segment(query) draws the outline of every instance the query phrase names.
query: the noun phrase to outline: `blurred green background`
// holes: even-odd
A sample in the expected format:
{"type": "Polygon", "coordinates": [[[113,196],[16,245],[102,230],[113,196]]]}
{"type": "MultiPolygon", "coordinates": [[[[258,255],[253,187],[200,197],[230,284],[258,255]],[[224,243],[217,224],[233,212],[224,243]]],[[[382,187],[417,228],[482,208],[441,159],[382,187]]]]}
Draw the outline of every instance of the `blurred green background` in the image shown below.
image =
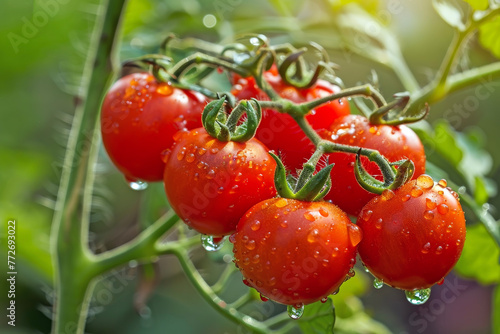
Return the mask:
{"type": "MultiPolygon", "coordinates": [[[[52,292],[52,272],[49,241],[50,226],[66,140],[76,97],[82,94],[80,85],[86,78],[83,68],[89,49],[91,33],[97,16],[103,10],[100,1],[60,0],[21,1],[5,0],[0,4],[0,216],[5,224],[9,218],[17,221],[17,257],[18,276],[16,292],[17,320],[15,329],[7,325],[3,314],[0,326],[1,333],[49,333],[50,327],[52,292]]],[[[342,4],[352,1],[317,0],[267,1],[220,0],[212,1],[190,0],[130,0],[125,17],[121,59],[156,51],[163,37],[171,31],[181,37],[193,36],[213,41],[229,41],[239,33],[260,32],[268,34],[274,43],[289,41],[300,44],[313,40],[328,48],[333,61],[342,66],[338,73],[347,86],[366,81],[372,68],[378,72],[381,91],[388,100],[394,93],[405,89],[391,67],[393,60],[378,49],[365,49],[377,62],[350,51],[338,51],[343,42],[335,21],[342,4]]],[[[213,311],[197,294],[184,277],[175,260],[167,257],[158,261],[158,285],[142,315],[135,311],[133,302],[139,279],[135,263],[114,273],[96,290],[87,329],[90,333],[239,333],[245,331],[213,311]]],[[[448,277],[446,281],[459,286],[453,302],[442,302],[442,291],[447,285],[433,287],[433,296],[442,303],[418,307],[407,303],[402,292],[385,287],[381,290],[372,289],[367,274],[359,270],[348,291],[361,296],[366,314],[383,323],[387,328],[379,327],[380,332],[407,333],[491,333],[492,284],[500,281],[498,261],[490,267],[478,267],[489,277],[476,282],[448,277]]],[[[395,36],[409,67],[420,84],[426,84],[435,73],[450,42],[452,31],[433,10],[430,2],[412,1],[365,1],[359,1],[361,7],[385,24],[385,28],[395,36]]],[[[129,189],[102,151],[98,165],[99,179],[93,211],[90,240],[94,249],[100,251],[114,247],[132,238],[137,232],[137,211],[142,195],[129,189]]],[[[458,131],[473,130],[491,156],[480,163],[492,166],[487,176],[498,182],[500,178],[499,122],[499,80],[487,84],[492,93],[486,98],[479,98],[474,88],[464,90],[431,107],[430,123],[447,118],[458,131]]],[[[460,63],[464,69],[496,60],[473,39],[469,44],[470,50],[460,63]]],[[[210,281],[210,272],[218,272],[225,265],[223,253],[208,256],[200,252],[194,255],[210,281]]],[[[346,314],[342,332],[377,332],[378,328],[367,320],[346,314]],[[373,327],[363,329],[367,323],[373,327]]],[[[280,306],[269,303],[248,309],[258,319],[281,310],[280,306]]],[[[157,214],[167,206],[160,185],[154,185],[148,191],[156,200],[157,214]]],[[[337,310],[360,310],[359,299],[349,299],[349,293],[344,293],[337,310]]],[[[6,270],[2,269],[0,283],[2,310],[6,302],[6,270]]],[[[229,288],[229,299],[245,290],[236,280],[229,288]]],[[[490,212],[497,218],[500,200],[497,195],[490,200],[490,212]]],[[[0,232],[2,252],[6,252],[5,239],[6,227],[0,232]]],[[[489,245],[493,255],[498,257],[498,247],[489,245]]],[[[374,30],[375,37],[384,33],[374,30]]]]}

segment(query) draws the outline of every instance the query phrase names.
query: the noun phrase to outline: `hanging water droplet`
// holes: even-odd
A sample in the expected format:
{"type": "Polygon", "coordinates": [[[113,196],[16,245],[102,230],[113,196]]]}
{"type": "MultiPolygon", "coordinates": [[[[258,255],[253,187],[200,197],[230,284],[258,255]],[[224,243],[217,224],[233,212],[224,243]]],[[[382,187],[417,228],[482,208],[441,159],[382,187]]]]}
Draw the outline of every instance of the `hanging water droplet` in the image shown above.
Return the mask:
{"type": "Polygon", "coordinates": [[[430,298],[431,289],[429,288],[425,289],[408,291],[404,291],[407,299],[411,304],[415,305],[419,305],[423,304],[430,298]]]}
{"type": "Polygon", "coordinates": [[[269,300],[270,299],[264,296],[265,295],[260,294],[260,297],[261,301],[265,302],[269,300]]]}
{"type": "Polygon", "coordinates": [[[138,180],[132,181],[128,180],[128,184],[130,188],[137,191],[141,191],[147,189],[148,185],[148,183],[143,181],[138,180]]]}
{"type": "Polygon", "coordinates": [[[383,286],[384,285],[383,280],[381,280],[377,278],[375,278],[373,282],[373,284],[374,288],[379,289],[381,289],[383,286]]]}
{"type": "Polygon", "coordinates": [[[299,304],[297,305],[293,305],[295,306],[289,305],[287,307],[287,311],[290,318],[295,320],[300,318],[303,315],[304,311],[304,306],[303,304],[299,304]]]}
{"type": "Polygon", "coordinates": [[[222,238],[219,242],[214,241],[214,237],[212,236],[205,235],[201,235],[201,240],[203,248],[207,251],[217,251],[221,249],[224,243],[225,239],[226,238],[222,238]]]}
{"type": "Polygon", "coordinates": [[[326,303],[328,300],[328,296],[324,297],[320,300],[322,304],[323,303],[326,303]]]}

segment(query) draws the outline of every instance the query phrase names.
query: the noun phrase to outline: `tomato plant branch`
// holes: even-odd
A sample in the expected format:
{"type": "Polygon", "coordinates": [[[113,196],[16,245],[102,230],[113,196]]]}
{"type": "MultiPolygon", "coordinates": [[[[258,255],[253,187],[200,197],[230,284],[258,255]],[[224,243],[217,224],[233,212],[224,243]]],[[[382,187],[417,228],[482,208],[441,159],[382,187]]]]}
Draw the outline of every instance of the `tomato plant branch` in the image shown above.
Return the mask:
{"type": "Polygon", "coordinates": [[[216,283],[212,285],[212,290],[217,294],[223,291],[229,279],[232,275],[234,273],[238,270],[237,269],[234,265],[227,265],[222,273],[216,283]]]}
{"type": "Polygon", "coordinates": [[[77,106],[67,146],[53,222],[52,233],[52,246],[53,246],[56,294],[55,316],[52,329],[53,333],[83,333],[85,320],[88,309],[88,302],[92,289],[92,275],[86,236],[90,206],[89,199],[92,188],[93,176],[88,177],[92,174],[96,150],[92,148],[96,145],[95,132],[102,96],[113,74],[114,46],[126,0],[108,2],[105,8],[105,14],[97,20],[96,27],[92,36],[92,45],[97,47],[95,52],[87,60],[85,73],[92,73],[90,77],[86,82],[86,94],[77,106]],[[84,189],[84,196],[81,195],[81,189],[84,189]]]}
{"type": "Polygon", "coordinates": [[[272,332],[269,328],[262,323],[240,312],[235,308],[229,306],[220,298],[216,294],[205,281],[198,271],[194,264],[191,260],[187,251],[183,249],[179,249],[175,253],[187,277],[202,296],[211,306],[228,319],[242,325],[254,333],[265,334],[272,332]]]}

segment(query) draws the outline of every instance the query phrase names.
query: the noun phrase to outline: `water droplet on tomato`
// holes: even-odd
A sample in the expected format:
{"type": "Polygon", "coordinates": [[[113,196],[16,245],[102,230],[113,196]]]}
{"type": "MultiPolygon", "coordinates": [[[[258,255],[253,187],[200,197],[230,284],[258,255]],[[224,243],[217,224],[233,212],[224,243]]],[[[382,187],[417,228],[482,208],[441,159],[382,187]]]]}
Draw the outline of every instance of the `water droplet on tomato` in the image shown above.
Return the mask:
{"type": "Polygon", "coordinates": [[[288,305],[287,308],[287,312],[290,318],[296,320],[300,318],[303,315],[304,311],[304,305],[301,303],[294,305],[288,305]]]}
{"type": "Polygon", "coordinates": [[[215,175],[215,171],[212,169],[211,169],[207,172],[206,177],[208,179],[214,179],[215,175]]]}
{"type": "Polygon", "coordinates": [[[239,185],[235,185],[230,189],[229,194],[235,194],[239,187],[237,186],[239,185]]]}
{"type": "Polygon", "coordinates": [[[423,194],[423,190],[419,187],[418,186],[414,186],[411,190],[410,194],[411,194],[412,197],[417,198],[423,194]]]}
{"type": "Polygon", "coordinates": [[[443,249],[443,248],[442,246],[438,246],[436,249],[436,255],[440,255],[442,253],[443,249]]]}
{"type": "Polygon", "coordinates": [[[421,251],[423,254],[427,254],[430,250],[431,246],[430,242],[427,242],[423,247],[421,251]]]}
{"type": "Polygon", "coordinates": [[[180,162],[181,161],[184,159],[186,151],[185,148],[182,148],[177,154],[177,158],[180,162]]]}
{"type": "Polygon", "coordinates": [[[264,177],[263,174],[258,174],[257,176],[257,180],[262,181],[264,177]]]}
{"type": "Polygon", "coordinates": [[[361,229],[357,226],[353,224],[348,224],[348,233],[350,242],[352,247],[356,247],[360,242],[362,238],[362,236],[361,229]]]}
{"type": "Polygon", "coordinates": [[[234,233],[230,235],[229,238],[230,243],[233,243],[233,245],[236,241],[236,233],[234,233]]]}
{"type": "Polygon", "coordinates": [[[186,155],[186,161],[189,163],[193,162],[195,158],[195,155],[192,153],[190,153],[186,155]]]}
{"type": "Polygon", "coordinates": [[[244,278],[242,281],[245,285],[250,287],[251,286],[248,280],[244,278]]]}
{"type": "Polygon", "coordinates": [[[130,188],[137,191],[141,191],[147,189],[148,185],[148,183],[144,181],[138,180],[134,180],[127,178],[126,179],[128,184],[130,188]]]}
{"type": "Polygon", "coordinates": [[[426,207],[430,210],[431,210],[435,209],[437,205],[436,202],[435,202],[431,199],[430,198],[426,198],[426,207]]]}
{"type": "Polygon", "coordinates": [[[416,184],[420,187],[424,189],[429,189],[433,187],[434,186],[434,182],[432,178],[429,175],[423,174],[419,176],[418,175],[416,182],[416,184]]]}
{"type": "Polygon", "coordinates": [[[166,84],[160,84],[156,90],[157,93],[163,95],[168,96],[166,95],[171,95],[173,92],[173,88],[169,85],[165,83],[166,84]]]}
{"type": "Polygon", "coordinates": [[[426,210],[423,215],[426,220],[432,220],[434,217],[434,212],[430,210],[426,210]]]}
{"type": "Polygon", "coordinates": [[[437,282],[438,285],[442,285],[443,284],[445,279],[443,278],[437,282]]]}
{"type": "Polygon", "coordinates": [[[438,185],[444,188],[448,187],[447,186],[447,181],[443,179],[442,179],[438,181],[438,185]]]}
{"type": "Polygon", "coordinates": [[[363,210],[361,213],[361,219],[365,220],[363,221],[368,221],[372,215],[373,213],[373,211],[371,210],[363,210]]]}
{"type": "Polygon", "coordinates": [[[448,213],[449,212],[449,208],[446,204],[442,203],[443,204],[438,205],[437,209],[440,214],[444,215],[448,213]]]}
{"type": "Polygon", "coordinates": [[[161,155],[161,159],[164,163],[168,163],[167,162],[171,154],[171,150],[169,149],[164,149],[166,150],[162,151],[161,155]]]}
{"type": "Polygon", "coordinates": [[[245,246],[248,250],[252,250],[255,249],[255,240],[249,240],[246,244],[245,242],[245,246]]]}
{"type": "Polygon", "coordinates": [[[203,155],[208,151],[204,148],[199,148],[198,153],[201,157],[203,155]]]}
{"type": "Polygon", "coordinates": [[[314,230],[311,230],[307,237],[307,241],[310,243],[313,243],[317,240],[319,233],[320,232],[316,229],[312,229],[314,230]]]}
{"type": "Polygon", "coordinates": [[[285,207],[288,203],[288,201],[284,198],[282,198],[278,200],[275,204],[276,207],[280,208],[285,207]]]}
{"type": "Polygon", "coordinates": [[[205,235],[201,235],[201,241],[203,248],[207,251],[217,251],[221,249],[224,243],[224,238],[215,238],[212,236],[205,235]]]}
{"type": "Polygon", "coordinates": [[[383,201],[387,201],[393,198],[395,194],[394,193],[392,190],[388,189],[387,189],[383,191],[381,195],[381,198],[383,201]]]}
{"type": "Polygon", "coordinates": [[[423,304],[428,300],[430,296],[431,291],[430,287],[426,289],[406,291],[405,292],[406,297],[409,302],[414,305],[419,305],[423,304]]]}
{"type": "Polygon", "coordinates": [[[375,227],[378,229],[381,229],[382,227],[383,220],[382,218],[378,218],[375,223],[375,227]]]}
{"type": "Polygon", "coordinates": [[[250,227],[251,227],[252,230],[255,231],[259,230],[261,225],[261,222],[257,220],[253,222],[252,222],[250,227]]]}
{"type": "Polygon", "coordinates": [[[303,216],[309,221],[314,221],[315,219],[314,215],[309,211],[306,211],[303,216]]]}
{"type": "Polygon", "coordinates": [[[410,200],[411,196],[408,194],[407,194],[403,196],[402,199],[403,202],[408,202],[406,201],[410,200]]]}
{"type": "Polygon", "coordinates": [[[329,215],[328,211],[323,208],[321,208],[317,211],[319,211],[320,215],[324,217],[328,217],[329,215]]]}
{"type": "Polygon", "coordinates": [[[328,300],[328,296],[321,298],[320,302],[321,300],[321,303],[326,303],[328,300]]]}
{"type": "Polygon", "coordinates": [[[265,295],[260,294],[260,297],[261,301],[266,302],[270,299],[264,296],[265,295]]]}
{"type": "Polygon", "coordinates": [[[383,280],[381,280],[377,278],[375,278],[373,282],[373,284],[374,288],[379,289],[381,289],[383,286],[384,285],[383,280]]]}

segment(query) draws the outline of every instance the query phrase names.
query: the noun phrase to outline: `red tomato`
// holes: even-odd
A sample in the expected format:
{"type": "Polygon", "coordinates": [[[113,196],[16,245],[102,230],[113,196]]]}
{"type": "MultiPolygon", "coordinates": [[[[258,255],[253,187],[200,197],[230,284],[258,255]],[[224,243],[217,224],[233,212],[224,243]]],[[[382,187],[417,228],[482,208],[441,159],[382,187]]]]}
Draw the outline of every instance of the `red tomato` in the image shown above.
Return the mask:
{"type": "Polygon", "coordinates": [[[407,183],[394,192],[388,190],[381,195],[371,200],[363,209],[356,224],[363,230],[363,239],[359,246],[359,254],[362,261],[374,276],[393,287],[407,290],[422,289],[427,288],[442,280],[451,270],[460,257],[466,236],[465,219],[457,194],[447,188],[444,179],[435,184],[429,175],[421,175],[417,179],[407,183]]]}
{"type": "Polygon", "coordinates": [[[268,153],[268,149],[255,138],[243,143],[231,142],[222,142],[208,135],[203,127],[189,132],[178,132],[176,142],[171,151],[165,158],[166,162],[164,177],[165,190],[170,204],[175,211],[186,224],[201,233],[216,236],[222,236],[232,233],[242,215],[253,205],[276,195],[274,184],[274,172],[277,164],[268,153]]]}
{"type": "Polygon", "coordinates": [[[169,83],[158,83],[150,73],[134,73],[119,79],[110,89],[103,102],[101,116],[101,128],[103,143],[111,160],[128,180],[159,181],[163,178],[164,163],[161,159],[161,152],[171,147],[174,141],[173,136],[178,130],[191,129],[201,126],[201,114],[206,103],[205,97],[198,93],[172,87],[169,83]]]}
{"type": "MultiPolygon", "coordinates": [[[[425,172],[425,163],[426,159],[424,148],[419,138],[411,129],[406,126],[371,125],[366,117],[355,115],[349,115],[338,119],[332,124],[328,130],[320,133],[323,138],[341,144],[357,146],[377,150],[391,162],[407,159],[412,160],[415,166],[414,179],[425,172]]],[[[332,187],[329,193],[325,196],[325,200],[330,200],[346,212],[352,215],[358,215],[365,204],[376,195],[363,189],[356,180],[354,172],[355,154],[339,152],[327,154],[329,162],[334,164],[331,174],[332,182],[332,187]]],[[[376,163],[370,161],[365,157],[361,157],[362,164],[370,174],[382,181],[382,174],[376,163]]]]}
{"type": "MultiPolygon", "coordinates": [[[[297,169],[301,169],[304,164],[314,151],[314,146],[289,114],[283,114],[271,109],[264,109],[262,119],[255,137],[271,149],[280,153],[285,166],[293,172],[297,169]]],[[[299,89],[283,82],[274,66],[272,69],[264,73],[264,78],[282,97],[298,103],[314,100],[340,91],[339,87],[323,80],[318,80],[316,84],[310,88],[304,89],[299,89]]],[[[336,119],[350,113],[350,108],[346,99],[342,98],[322,105],[309,113],[306,118],[315,130],[326,129],[336,119]]],[[[247,99],[256,98],[260,100],[269,100],[266,94],[259,89],[253,77],[243,78],[236,76],[232,93],[239,99],[247,99]]]]}
{"type": "Polygon", "coordinates": [[[356,248],[362,237],[361,230],[349,220],[348,216],[335,205],[325,202],[307,202],[283,198],[274,198],[256,204],[239,221],[236,231],[229,239],[234,245],[233,249],[235,261],[247,283],[266,297],[283,304],[300,306],[318,301],[335,292],[344,281],[355,262],[356,248]]]}

